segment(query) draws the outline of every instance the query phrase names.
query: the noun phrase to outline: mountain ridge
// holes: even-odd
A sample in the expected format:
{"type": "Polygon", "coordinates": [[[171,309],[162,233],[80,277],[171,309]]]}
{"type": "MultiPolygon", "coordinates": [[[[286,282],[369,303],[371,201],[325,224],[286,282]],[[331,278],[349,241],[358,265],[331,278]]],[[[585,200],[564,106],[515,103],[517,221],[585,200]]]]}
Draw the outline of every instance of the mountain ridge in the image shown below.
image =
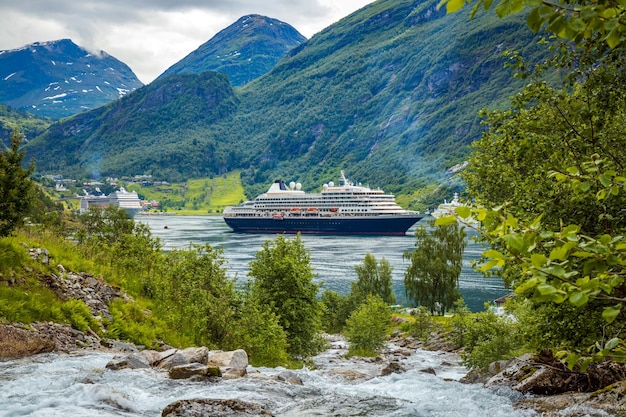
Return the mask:
{"type": "Polygon", "coordinates": [[[16,49],[0,51],[0,102],[19,110],[24,110],[40,116],[56,118],[67,117],[83,111],[98,107],[122,96],[143,85],[127,65],[103,51],[91,52],[77,45],[68,38],[53,41],[35,42],[16,49]]]}
{"type": "Polygon", "coordinates": [[[304,42],[306,38],[290,25],[279,20],[259,15],[254,14],[243,16],[193,51],[184,58],[173,65],[156,79],[162,78],[172,74],[189,73],[197,74],[210,70],[227,74],[233,86],[241,86],[266,73],[292,48],[304,42]]]}

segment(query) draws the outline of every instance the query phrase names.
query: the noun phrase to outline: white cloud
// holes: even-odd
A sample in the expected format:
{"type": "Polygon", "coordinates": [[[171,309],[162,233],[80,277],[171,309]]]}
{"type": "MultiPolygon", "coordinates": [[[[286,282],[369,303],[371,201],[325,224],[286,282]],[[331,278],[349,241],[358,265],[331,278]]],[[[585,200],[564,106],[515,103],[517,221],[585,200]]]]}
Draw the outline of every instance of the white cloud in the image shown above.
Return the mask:
{"type": "Polygon", "coordinates": [[[218,32],[236,21],[239,17],[249,14],[259,14],[278,19],[292,25],[307,38],[374,0],[274,0],[269,3],[252,0],[109,0],[105,2],[98,0],[28,0],[30,1],[4,2],[0,5],[0,50],[18,48],[33,42],[69,38],[79,45],[94,51],[102,50],[128,64],[142,82],[149,83],[168,68],[214,36],[218,32]]]}

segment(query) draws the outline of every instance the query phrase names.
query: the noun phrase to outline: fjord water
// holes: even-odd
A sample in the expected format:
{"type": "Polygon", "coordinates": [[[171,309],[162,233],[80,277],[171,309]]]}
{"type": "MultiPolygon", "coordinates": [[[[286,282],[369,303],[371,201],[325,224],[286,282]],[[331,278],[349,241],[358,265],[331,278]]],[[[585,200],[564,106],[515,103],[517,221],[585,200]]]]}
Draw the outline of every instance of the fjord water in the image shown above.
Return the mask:
{"type": "MultiPolygon", "coordinates": [[[[404,274],[409,264],[403,257],[404,252],[414,250],[415,246],[414,227],[404,236],[356,236],[302,235],[303,244],[310,252],[312,265],[317,276],[316,281],[322,284],[323,289],[327,288],[342,294],[350,293],[350,283],[357,279],[354,266],[363,262],[366,253],[371,253],[378,261],[384,257],[393,266],[393,287],[398,302],[403,305],[406,301],[403,283],[404,274]]],[[[275,237],[270,234],[255,234],[233,233],[226,225],[220,216],[183,216],[143,215],[135,219],[150,226],[153,236],[162,239],[165,250],[188,247],[190,243],[199,244],[208,243],[215,248],[223,249],[229,276],[239,281],[244,281],[248,279],[249,262],[254,259],[255,253],[261,249],[264,242],[275,237]]],[[[468,228],[467,246],[463,258],[463,266],[459,284],[463,298],[472,311],[483,311],[485,302],[490,302],[508,292],[504,287],[501,280],[496,277],[485,278],[473,269],[472,262],[478,259],[484,248],[471,238],[476,234],[468,228]]]]}
{"type": "Polygon", "coordinates": [[[520,396],[511,392],[493,392],[477,384],[463,384],[457,381],[467,370],[453,363],[458,359],[450,354],[420,351],[400,361],[407,372],[378,376],[381,365],[371,362],[340,362],[337,357],[346,349],[332,349],[315,358],[317,370],[302,369],[295,372],[304,385],[292,385],[272,379],[282,370],[269,368],[249,369],[247,378],[214,382],[202,381],[170,380],[165,372],[147,369],[111,371],[105,368],[106,364],[114,355],[106,353],[91,353],[83,355],[69,355],[45,354],[9,362],[0,362],[0,417],[32,416],[37,417],[79,417],[148,416],[157,417],[168,404],[180,399],[210,398],[215,399],[238,399],[263,405],[276,416],[310,417],[314,416],[479,417],[518,417],[535,416],[534,412],[514,410],[511,403],[520,396]],[[339,376],[338,367],[347,367],[372,377],[350,381],[339,376]],[[418,371],[431,366],[438,375],[418,371]]]}

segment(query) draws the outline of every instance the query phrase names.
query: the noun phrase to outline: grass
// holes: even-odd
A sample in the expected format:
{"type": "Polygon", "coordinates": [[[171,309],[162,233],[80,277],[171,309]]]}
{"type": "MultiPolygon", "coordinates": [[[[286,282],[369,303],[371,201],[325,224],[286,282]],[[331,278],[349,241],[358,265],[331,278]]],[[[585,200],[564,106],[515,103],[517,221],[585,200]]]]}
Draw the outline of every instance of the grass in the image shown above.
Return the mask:
{"type": "Polygon", "coordinates": [[[217,214],[222,212],[226,206],[238,204],[246,199],[240,177],[239,172],[233,172],[211,178],[190,179],[184,183],[154,186],[144,186],[137,184],[128,184],[127,189],[138,193],[146,200],[155,200],[160,202],[162,207],[166,211],[184,215],[198,215],[217,214]]]}

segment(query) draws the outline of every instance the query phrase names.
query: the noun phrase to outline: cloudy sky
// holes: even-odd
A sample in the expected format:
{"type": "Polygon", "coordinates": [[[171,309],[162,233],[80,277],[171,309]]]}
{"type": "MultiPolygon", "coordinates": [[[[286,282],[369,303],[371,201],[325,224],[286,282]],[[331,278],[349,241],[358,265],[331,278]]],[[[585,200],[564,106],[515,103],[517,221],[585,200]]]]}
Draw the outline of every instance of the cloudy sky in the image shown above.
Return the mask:
{"type": "Polygon", "coordinates": [[[0,1],[0,50],[14,49],[38,41],[47,41],[69,38],[77,44],[93,51],[103,50],[130,66],[140,80],[147,84],[172,65],[242,16],[249,14],[259,14],[278,19],[291,25],[308,38],[335,22],[368,4],[374,0],[80,0],[18,0],[14,1],[0,1]]]}

